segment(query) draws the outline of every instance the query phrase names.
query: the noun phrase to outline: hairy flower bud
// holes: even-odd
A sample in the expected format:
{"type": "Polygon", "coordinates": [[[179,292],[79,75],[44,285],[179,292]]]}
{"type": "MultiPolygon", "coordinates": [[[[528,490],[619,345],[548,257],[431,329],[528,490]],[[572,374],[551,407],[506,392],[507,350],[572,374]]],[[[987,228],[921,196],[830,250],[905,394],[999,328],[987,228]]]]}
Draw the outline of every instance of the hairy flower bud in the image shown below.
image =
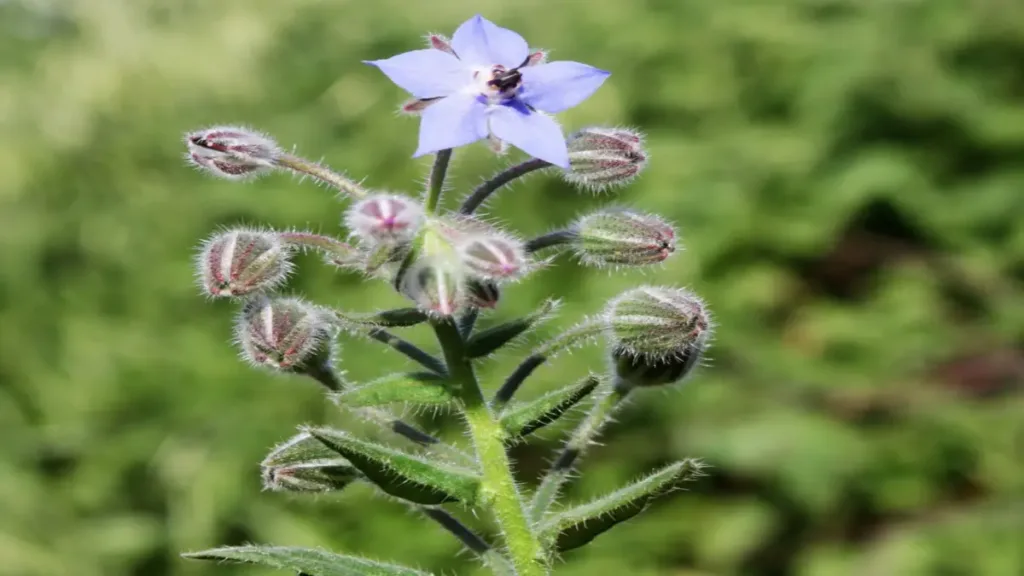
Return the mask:
{"type": "Polygon", "coordinates": [[[585,264],[595,266],[618,265],[644,265],[662,262],[676,250],[676,235],[671,225],[658,216],[620,209],[608,209],[582,217],[573,226],[574,235],[572,244],[580,260],[585,264]]]}
{"type": "Polygon", "coordinates": [[[699,362],[710,338],[711,320],[704,304],[696,295],[684,289],[657,287],[642,287],[627,291],[611,301],[605,309],[605,319],[612,341],[612,357],[618,377],[630,385],[651,386],[672,383],[684,378],[699,362]]]}
{"type": "Polygon", "coordinates": [[[412,300],[422,310],[428,313],[443,317],[451,316],[466,304],[463,278],[457,266],[440,258],[425,258],[416,262],[404,273],[399,287],[400,292],[412,300]]]}
{"type": "Polygon", "coordinates": [[[340,490],[361,476],[357,470],[346,460],[326,447],[307,432],[302,432],[276,447],[261,463],[262,476],[265,489],[277,491],[304,492],[319,492],[340,490]]]}
{"type": "Polygon", "coordinates": [[[498,302],[500,298],[500,289],[494,282],[486,280],[469,279],[466,283],[466,290],[467,305],[476,308],[492,309],[497,307],[498,302]]]}
{"type": "Polygon", "coordinates": [[[329,355],[334,331],[334,327],[328,314],[318,307],[298,298],[269,298],[261,296],[246,302],[238,317],[236,325],[236,337],[245,359],[257,366],[287,371],[299,371],[315,363],[322,363],[329,355]]]}
{"type": "Polygon", "coordinates": [[[236,297],[273,289],[283,283],[291,270],[290,251],[276,233],[256,230],[236,229],[218,233],[203,243],[197,261],[197,275],[205,293],[215,297],[236,297]]]}
{"type": "Polygon", "coordinates": [[[593,127],[584,129],[570,136],[567,140],[570,163],[570,169],[563,172],[563,178],[571,183],[586,188],[599,191],[611,186],[623,185],[629,182],[643,170],[647,162],[647,155],[642,145],[643,139],[640,133],[631,130],[593,127]]]}
{"type": "Polygon", "coordinates": [[[406,196],[386,194],[374,194],[356,203],[345,212],[345,223],[356,236],[372,244],[383,243],[392,244],[407,241],[413,238],[424,221],[424,212],[421,204],[406,196]]]}
{"type": "Polygon", "coordinates": [[[508,280],[520,277],[526,273],[528,268],[528,261],[523,243],[516,239],[502,235],[493,234],[487,235],[482,234],[469,236],[458,243],[457,248],[460,261],[473,275],[484,279],[497,280],[508,280]]]}
{"type": "Polygon", "coordinates": [[[217,176],[234,180],[257,176],[270,170],[274,159],[282,153],[274,141],[263,135],[250,130],[234,127],[214,127],[187,134],[188,159],[196,166],[217,176]]]}

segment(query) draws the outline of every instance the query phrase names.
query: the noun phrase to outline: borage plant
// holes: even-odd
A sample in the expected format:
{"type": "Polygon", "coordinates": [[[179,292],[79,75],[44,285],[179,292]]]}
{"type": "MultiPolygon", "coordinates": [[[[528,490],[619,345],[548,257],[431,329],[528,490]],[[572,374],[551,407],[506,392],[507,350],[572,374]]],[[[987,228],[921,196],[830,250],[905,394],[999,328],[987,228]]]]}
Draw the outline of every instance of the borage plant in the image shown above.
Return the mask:
{"type": "MultiPolygon", "coordinates": [[[[323,384],[336,404],[389,430],[397,446],[331,428],[308,426],[273,450],[262,463],[263,481],[268,489],[293,492],[337,492],[353,482],[368,482],[387,495],[410,504],[453,534],[496,575],[547,575],[559,553],[582,546],[700,473],[701,464],[692,458],[672,464],[610,494],[580,505],[555,504],[570,473],[611,415],[635,390],[680,382],[699,364],[711,333],[710,316],[699,298],[685,289],[649,286],[632,289],[612,299],[601,313],[536,346],[488,400],[473,367],[553,314],[558,302],[550,299],[526,317],[477,329],[478,314],[495,308],[504,285],[521,279],[538,266],[538,253],[567,248],[585,265],[624,267],[661,263],[677,249],[674,229],[660,217],[624,209],[607,209],[583,216],[566,228],[525,241],[473,213],[506,184],[529,173],[546,169],[583,188],[600,189],[629,182],[647,162],[639,133],[623,128],[587,128],[566,138],[550,115],[586,100],[609,74],[576,62],[546,62],[545,53],[531,50],[519,35],[477,16],[460,26],[451,39],[431,34],[428,47],[371,63],[415,98],[402,108],[421,117],[418,154],[436,154],[424,199],[371,191],[323,165],[286,153],[268,137],[238,128],[211,128],[187,135],[188,154],[194,164],[218,176],[238,180],[278,169],[313,178],[337,189],[352,202],[344,215],[350,242],[310,232],[233,229],[216,234],[204,243],[197,261],[202,288],[209,296],[241,299],[235,334],[244,358],[256,366],[309,377],[323,384]],[[330,264],[388,282],[416,306],[374,313],[335,310],[297,298],[272,295],[292,271],[291,255],[300,249],[318,250],[330,264]],[[440,201],[452,148],[487,139],[497,150],[510,143],[533,157],[496,174],[469,194],[455,213],[442,210],[440,201]],[[557,352],[604,336],[608,341],[608,368],[530,401],[513,401],[527,378],[557,352]],[[588,409],[532,495],[515,481],[508,448],[585,403],[588,409]],[[394,374],[360,385],[349,385],[335,368],[335,339],[340,332],[381,342],[419,365],[419,371],[394,374]],[[387,412],[392,405],[448,409],[462,418],[472,443],[470,452],[448,444],[387,412]],[[497,525],[501,545],[491,545],[444,508],[449,505],[485,512],[497,525]],[[440,357],[422,350],[391,331],[428,323],[439,342],[440,357]]],[[[190,553],[186,557],[256,563],[316,576],[425,574],[419,570],[321,550],[245,545],[190,553]]]]}

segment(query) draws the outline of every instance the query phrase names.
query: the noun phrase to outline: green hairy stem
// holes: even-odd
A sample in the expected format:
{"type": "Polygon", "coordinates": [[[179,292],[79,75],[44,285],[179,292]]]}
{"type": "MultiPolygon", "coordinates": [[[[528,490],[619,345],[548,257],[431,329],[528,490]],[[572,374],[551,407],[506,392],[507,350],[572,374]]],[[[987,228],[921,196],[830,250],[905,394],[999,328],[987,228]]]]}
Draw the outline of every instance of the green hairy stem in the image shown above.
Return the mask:
{"type": "MultiPolygon", "coordinates": [[[[522,498],[515,483],[504,441],[506,434],[498,416],[492,411],[479,385],[467,350],[464,336],[451,318],[431,321],[447,365],[448,379],[457,385],[460,392],[461,408],[482,470],[481,504],[490,509],[504,537],[506,547],[516,574],[520,576],[543,576],[549,573],[545,560],[545,553],[528,519],[522,498]]],[[[438,210],[451,151],[447,150],[438,153],[430,175],[425,208],[431,214],[438,210]]]]}
{"type": "Polygon", "coordinates": [[[274,164],[278,167],[303,175],[308,176],[331,186],[339,191],[356,199],[364,198],[368,194],[359,184],[343,175],[334,171],[327,167],[317,163],[309,161],[299,157],[287,154],[283,154],[274,159],[274,164]]]}
{"type": "Polygon", "coordinates": [[[461,383],[463,412],[482,469],[483,479],[481,502],[490,509],[504,536],[507,549],[517,573],[521,576],[541,576],[549,573],[544,560],[544,551],[529,522],[522,500],[512,474],[510,462],[503,441],[505,432],[498,418],[491,410],[477,381],[473,367],[465,352],[463,339],[454,323],[448,319],[433,322],[434,329],[448,365],[451,379],[461,383]]]}

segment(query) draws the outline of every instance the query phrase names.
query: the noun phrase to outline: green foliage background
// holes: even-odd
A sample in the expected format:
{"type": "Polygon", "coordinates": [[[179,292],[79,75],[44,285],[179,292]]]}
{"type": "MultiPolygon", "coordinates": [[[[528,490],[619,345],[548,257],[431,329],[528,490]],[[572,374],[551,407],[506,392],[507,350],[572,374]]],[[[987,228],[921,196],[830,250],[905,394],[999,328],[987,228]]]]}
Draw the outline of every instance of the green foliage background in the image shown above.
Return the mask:
{"type": "MultiPolygon", "coordinates": [[[[412,159],[417,123],[394,115],[402,92],[362,61],[413,49],[425,31],[449,32],[478,10],[563,59],[584,61],[613,71],[610,81],[587,103],[561,116],[567,128],[597,123],[638,126],[650,134],[651,169],[613,200],[664,214],[679,224],[687,249],[662,269],[644,274],[583,270],[567,259],[507,292],[499,317],[525,312],[547,295],[563,296],[567,306],[543,335],[596,311],[609,296],[641,282],[688,285],[706,297],[719,325],[711,365],[682,389],[649,393],[628,407],[589,459],[572,499],[604,491],[674,457],[703,456],[713,467],[707,479],[565,559],[559,574],[1014,575],[1024,573],[1024,6],[1012,0],[667,0],[545,1],[145,0],[9,1],[0,3],[0,570],[2,576],[192,576],[267,572],[182,561],[177,552],[245,541],[323,547],[407,563],[441,573],[473,573],[473,562],[445,532],[363,486],[314,500],[260,492],[256,462],[301,422],[339,421],[312,383],[252,371],[237,361],[229,342],[233,306],[201,299],[191,281],[193,247],[217,226],[246,222],[338,232],[339,204],[328,191],[277,175],[246,186],[216,181],[184,167],[181,134],[211,123],[248,123],[379,188],[416,192],[428,165],[412,159]]],[[[504,193],[489,211],[527,234],[543,232],[604,201],[538,175],[504,193]]],[[[291,288],[327,304],[367,311],[402,302],[383,286],[335,274],[309,256],[291,288]]],[[[523,394],[539,394],[602,365],[597,347],[558,359],[528,384],[523,394]]],[[[367,343],[346,343],[342,359],[352,379],[372,378],[401,360],[367,343]]],[[[453,187],[461,193],[502,164],[481,147],[458,151],[453,187]]],[[[524,483],[535,483],[559,437],[552,432],[517,453],[524,483]]],[[[484,366],[492,386],[517,362],[509,352],[484,366]]],[[[425,424],[457,440],[458,426],[428,417],[425,424]]]]}

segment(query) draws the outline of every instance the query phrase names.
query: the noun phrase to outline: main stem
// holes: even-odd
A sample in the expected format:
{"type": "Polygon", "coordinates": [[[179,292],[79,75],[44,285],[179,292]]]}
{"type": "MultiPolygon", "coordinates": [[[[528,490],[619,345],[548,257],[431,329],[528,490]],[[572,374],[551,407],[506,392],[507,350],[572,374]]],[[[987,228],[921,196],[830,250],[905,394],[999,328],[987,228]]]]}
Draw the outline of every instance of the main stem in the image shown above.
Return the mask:
{"type": "Polygon", "coordinates": [[[461,397],[464,415],[482,468],[484,497],[491,504],[491,509],[504,536],[507,549],[518,576],[545,576],[549,573],[544,561],[543,549],[533,532],[512,474],[510,462],[503,443],[504,432],[485,399],[470,361],[465,353],[464,342],[454,322],[448,319],[432,322],[448,366],[451,379],[461,385],[461,397]]]}

